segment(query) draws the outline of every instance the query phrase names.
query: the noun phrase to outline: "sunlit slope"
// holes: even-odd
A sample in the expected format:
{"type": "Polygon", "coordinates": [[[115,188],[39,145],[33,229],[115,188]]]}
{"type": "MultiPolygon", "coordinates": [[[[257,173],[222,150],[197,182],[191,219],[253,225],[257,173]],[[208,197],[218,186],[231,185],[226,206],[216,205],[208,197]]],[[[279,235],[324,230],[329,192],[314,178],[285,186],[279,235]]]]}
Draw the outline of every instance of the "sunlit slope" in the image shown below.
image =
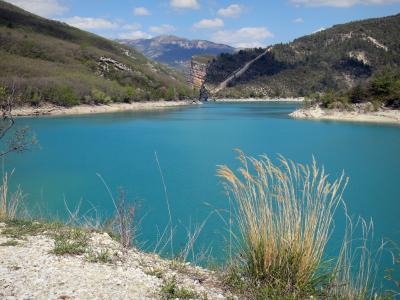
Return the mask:
{"type": "Polygon", "coordinates": [[[0,83],[9,87],[14,85],[22,101],[37,103],[41,101],[53,101],[66,105],[76,104],[84,102],[99,102],[181,98],[190,95],[191,91],[178,73],[158,63],[151,61],[136,51],[128,47],[87,32],[72,27],[64,23],[43,18],[25,11],[4,1],[0,1],[0,83]]]}
{"type": "MultiPolygon", "coordinates": [[[[256,62],[241,76],[234,81],[224,90],[219,93],[223,95],[234,96],[302,96],[314,92],[349,88],[367,79],[377,71],[387,68],[398,68],[400,64],[400,15],[354,22],[340,25],[297,39],[290,43],[273,45],[271,51],[256,62]]],[[[222,54],[209,67],[206,81],[211,86],[216,86],[249,61],[261,54],[266,49],[250,49],[240,51],[235,54],[222,54]]]]}

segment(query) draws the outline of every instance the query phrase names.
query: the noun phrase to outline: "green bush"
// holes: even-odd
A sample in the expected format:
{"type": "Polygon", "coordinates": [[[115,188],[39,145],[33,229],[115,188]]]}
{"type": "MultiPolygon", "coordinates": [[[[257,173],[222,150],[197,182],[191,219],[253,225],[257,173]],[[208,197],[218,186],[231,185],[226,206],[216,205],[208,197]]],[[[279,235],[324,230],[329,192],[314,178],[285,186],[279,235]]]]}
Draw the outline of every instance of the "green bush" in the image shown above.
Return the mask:
{"type": "Polygon", "coordinates": [[[170,101],[175,99],[175,90],[173,86],[169,86],[166,92],[165,99],[165,100],[170,101]]]}
{"type": "Polygon", "coordinates": [[[65,85],[61,85],[63,86],[57,86],[53,89],[52,93],[52,97],[51,101],[59,105],[65,106],[69,107],[70,106],[78,105],[80,102],[76,95],[74,89],[69,86],[65,85]]]}
{"type": "Polygon", "coordinates": [[[124,98],[124,102],[130,102],[134,101],[135,97],[135,89],[131,86],[126,86],[124,90],[125,93],[124,98]]]}
{"type": "Polygon", "coordinates": [[[107,94],[100,90],[96,88],[93,88],[91,91],[91,96],[94,102],[95,101],[96,103],[103,104],[110,103],[111,101],[111,97],[107,95],[107,94]]]}
{"type": "Polygon", "coordinates": [[[359,84],[346,92],[341,91],[337,92],[330,90],[322,94],[315,93],[308,96],[307,98],[314,102],[320,103],[321,106],[330,109],[349,109],[351,108],[350,104],[371,103],[374,110],[384,107],[395,109],[400,109],[400,69],[396,69],[394,70],[389,70],[375,74],[370,80],[363,84],[359,84]]]}

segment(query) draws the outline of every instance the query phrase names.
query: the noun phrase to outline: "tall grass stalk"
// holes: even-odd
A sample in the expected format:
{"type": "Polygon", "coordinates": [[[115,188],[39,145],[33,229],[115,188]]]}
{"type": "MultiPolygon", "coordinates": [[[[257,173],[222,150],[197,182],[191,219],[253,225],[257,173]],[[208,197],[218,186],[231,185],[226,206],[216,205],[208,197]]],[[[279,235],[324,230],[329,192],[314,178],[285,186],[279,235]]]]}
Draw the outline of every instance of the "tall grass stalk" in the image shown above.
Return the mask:
{"type": "Polygon", "coordinates": [[[342,195],[348,181],[344,174],[331,183],[323,168],[318,168],[314,158],[311,165],[297,164],[279,155],[279,165],[275,164],[265,155],[258,159],[246,156],[239,150],[239,159],[242,164],[238,171],[238,175],[226,166],[218,166],[218,176],[224,180],[228,191],[236,203],[234,210],[234,216],[238,224],[239,231],[237,244],[240,252],[239,259],[248,275],[254,279],[274,289],[279,289],[285,294],[296,294],[308,288],[315,282],[319,267],[322,263],[324,251],[332,231],[334,214],[339,204],[342,200],[342,195]]]}
{"type": "Polygon", "coordinates": [[[0,220],[11,220],[16,219],[19,209],[24,197],[24,195],[19,185],[14,193],[10,193],[9,188],[9,179],[12,177],[14,170],[9,174],[5,173],[2,179],[2,183],[0,187],[0,220]]]}
{"type": "Polygon", "coordinates": [[[385,244],[383,241],[375,252],[374,250],[374,225],[372,220],[368,222],[361,217],[354,225],[345,208],[347,221],[344,239],[334,270],[334,275],[331,286],[330,295],[335,298],[340,299],[374,299],[374,289],[379,263],[385,244]],[[361,230],[360,238],[354,238],[356,230],[361,230]]]}
{"type": "Polygon", "coordinates": [[[210,218],[214,213],[213,211],[199,224],[195,224],[193,229],[192,230],[191,222],[189,222],[189,226],[185,226],[186,231],[187,241],[185,245],[181,251],[179,255],[179,258],[183,261],[187,261],[190,255],[192,262],[196,262],[199,256],[208,256],[207,255],[208,250],[207,249],[204,253],[200,253],[200,255],[196,255],[194,247],[196,242],[200,235],[204,227],[210,218]]]}
{"type": "Polygon", "coordinates": [[[391,256],[392,260],[392,268],[387,269],[386,272],[385,278],[390,285],[390,289],[386,290],[386,295],[390,297],[390,295],[393,299],[397,299],[400,298],[400,245],[393,241],[390,240],[388,241],[389,245],[389,252],[391,256]]]}
{"type": "Polygon", "coordinates": [[[168,195],[167,186],[165,182],[163,174],[160,163],[158,157],[157,152],[155,152],[155,157],[158,168],[161,178],[163,186],[165,199],[167,206],[169,220],[169,224],[168,224],[170,236],[169,235],[170,247],[171,255],[174,256],[173,241],[173,233],[174,229],[173,228],[172,217],[169,199],[168,195]]]}
{"type": "Polygon", "coordinates": [[[109,187],[101,175],[97,174],[100,179],[105,187],[113,203],[116,213],[116,215],[112,223],[112,227],[115,227],[115,230],[118,234],[120,239],[121,247],[125,250],[132,246],[132,243],[136,233],[135,220],[136,208],[135,204],[128,203],[126,200],[125,193],[122,188],[119,191],[119,195],[118,199],[115,199],[109,187]]]}
{"type": "Polygon", "coordinates": [[[102,218],[97,209],[93,204],[89,202],[92,207],[85,212],[81,212],[81,209],[83,200],[81,199],[72,209],[68,204],[66,199],[64,196],[64,206],[66,210],[68,217],[65,223],[65,225],[69,226],[82,227],[86,229],[93,230],[102,230],[106,229],[104,218],[102,218]]]}

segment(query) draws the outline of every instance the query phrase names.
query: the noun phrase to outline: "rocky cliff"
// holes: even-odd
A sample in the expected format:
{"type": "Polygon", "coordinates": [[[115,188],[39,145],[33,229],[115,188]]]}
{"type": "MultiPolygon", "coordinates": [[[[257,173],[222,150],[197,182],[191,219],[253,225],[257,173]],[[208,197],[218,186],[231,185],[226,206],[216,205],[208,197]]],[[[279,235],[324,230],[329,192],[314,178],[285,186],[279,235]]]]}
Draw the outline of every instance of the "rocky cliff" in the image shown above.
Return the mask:
{"type": "Polygon", "coordinates": [[[207,70],[209,65],[210,59],[208,59],[204,57],[193,57],[191,61],[190,76],[189,81],[193,88],[199,89],[203,86],[205,79],[207,75],[207,70]]]}

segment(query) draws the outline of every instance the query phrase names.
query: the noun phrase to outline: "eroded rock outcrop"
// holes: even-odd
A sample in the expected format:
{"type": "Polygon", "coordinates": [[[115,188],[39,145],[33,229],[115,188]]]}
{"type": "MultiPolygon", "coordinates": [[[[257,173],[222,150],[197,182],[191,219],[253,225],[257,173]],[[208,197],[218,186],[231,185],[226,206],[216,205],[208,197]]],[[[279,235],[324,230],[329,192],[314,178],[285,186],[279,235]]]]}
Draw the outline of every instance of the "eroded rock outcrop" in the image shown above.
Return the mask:
{"type": "Polygon", "coordinates": [[[191,63],[190,82],[193,87],[200,90],[204,83],[207,74],[208,62],[209,61],[200,61],[193,59],[192,59],[191,63]]]}
{"type": "Polygon", "coordinates": [[[107,57],[101,56],[98,61],[98,71],[101,76],[104,76],[104,74],[110,72],[110,70],[112,70],[130,72],[132,71],[132,69],[124,64],[116,60],[109,57],[107,57]]]}

